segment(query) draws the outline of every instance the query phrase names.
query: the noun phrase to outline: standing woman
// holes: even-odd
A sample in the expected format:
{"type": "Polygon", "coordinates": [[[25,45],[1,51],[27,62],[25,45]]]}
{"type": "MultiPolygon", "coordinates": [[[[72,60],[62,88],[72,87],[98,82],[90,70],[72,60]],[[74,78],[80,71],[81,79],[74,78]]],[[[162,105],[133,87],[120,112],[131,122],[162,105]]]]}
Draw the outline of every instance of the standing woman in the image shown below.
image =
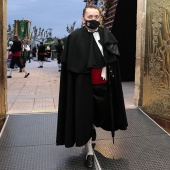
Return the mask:
{"type": "Polygon", "coordinates": [[[49,45],[46,47],[47,58],[47,62],[50,62],[51,60],[51,49],[49,45]]]}
{"type": "MultiPolygon", "coordinates": [[[[28,58],[28,52],[30,51],[30,47],[26,44],[26,40],[23,40],[22,43],[22,50],[21,61],[21,65],[22,63],[23,67],[26,67],[26,62],[28,58]]],[[[22,72],[21,69],[20,67],[20,72],[22,72]]]]}

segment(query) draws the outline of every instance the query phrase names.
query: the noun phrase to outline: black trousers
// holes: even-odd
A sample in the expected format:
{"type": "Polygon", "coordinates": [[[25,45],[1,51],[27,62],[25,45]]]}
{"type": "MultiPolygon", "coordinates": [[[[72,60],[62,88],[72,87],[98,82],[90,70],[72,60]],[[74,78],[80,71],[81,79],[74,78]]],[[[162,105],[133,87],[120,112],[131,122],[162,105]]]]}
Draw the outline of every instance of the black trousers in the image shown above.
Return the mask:
{"type": "Polygon", "coordinates": [[[109,100],[109,96],[108,85],[107,83],[105,84],[101,84],[93,85],[93,93],[94,109],[94,123],[96,127],[100,127],[103,123],[105,121],[109,119],[110,117],[109,100]]]}
{"type": "Polygon", "coordinates": [[[38,55],[38,61],[45,61],[45,58],[44,60],[45,56],[43,55],[38,55]]]}
{"type": "Polygon", "coordinates": [[[11,61],[10,68],[14,69],[14,67],[15,63],[18,67],[22,69],[23,67],[22,63],[21,65],[21,61],[20,57],[16,56],[18,57],[14,56],[13,56],[11,61]]]}
{"type": "Polygon", "coordinates": [[[57,58],[58,64],[61,64],[61,58],[60,60],[61,54],[57,54],[57,58]]]}

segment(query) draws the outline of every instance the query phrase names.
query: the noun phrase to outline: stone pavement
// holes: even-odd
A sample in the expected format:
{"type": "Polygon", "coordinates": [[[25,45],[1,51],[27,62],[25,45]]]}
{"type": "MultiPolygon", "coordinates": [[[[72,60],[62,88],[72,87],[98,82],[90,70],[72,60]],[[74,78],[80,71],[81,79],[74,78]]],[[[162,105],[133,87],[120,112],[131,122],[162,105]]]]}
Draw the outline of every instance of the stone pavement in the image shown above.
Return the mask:
{"type": "Polygon", "coordinates": [[[52,112],[56,112],[58,107],[58,98],[59,80],[60,74],[58,71],[57,62],[58,61],[54,60],[51,62],[44,62],[44,68],[38,68],[39,64],[37,61],[31,61],[31,63],[27,63],[26,65],[26,69],[30,74],[28,78],[24,78],[25,73],[19,73],[18,69],[12,72],[12,78],[7,80],[8,92],[8,112],[7,114],[25,113],[52,112]]]}
{"type": "MultiPolygon", "coordinates": [[[[8,93],[8,110],[7,114],[17,114],[32,113],[57,112],[58,108],[59,83],[60,77],[60,72],[58,72],[58,69],[57,60],[53,60],[50,62],[44,62],[44,67],[42,68],[38,68],[39,64],[37,61],[31,61],[31,63],[27,62],[26,67],[26,69],[30,74],[28,78],[24,78],[24,73],[19,73],[19,70],[17,69],[12,72],[12,77],[11,79],[7,79],[8,93]]],[[[127,108],[135,108],[133,101],[134,89],[134,82],[122,82],[125,100],[126,109],[127,108]]]]}
{"type": "MultiPolygon", "coordinates": [[[[84,147],[73,147],[68,149],[63,146],[56,146],[56,139],[57,117],[59,82],[60,73],[58,72],[57,61],[44,62],[44,68],[38,68],[38,61],[33,61],[27,64],[27,69],[30,73],[29,78],[23,78],[25,73],[19,73],[17,69],[14,71],[11,79],[8,79],[8,115],[3,129],[0,134],[0,169],[5,170],[81,170],[86,170],[84,164],[85,152],[84,147]]],[[[170,138],[164,131],[141,111],[136,108],[133,103],[134,82],[123,82],[123,88],[128,121],[129,125],[127,131],[116,131],[115,135],[114,146],[112,137],[109,131],[105,131],[100,128],[96,128],[97,136],[96,143],[94,150],[95,165],[93,169],[102,170],[100,169],[113,170],[111,169],[120,170],[149,170],[170,170],[170,163],[169,159],[170,155],[170,138]]]]}

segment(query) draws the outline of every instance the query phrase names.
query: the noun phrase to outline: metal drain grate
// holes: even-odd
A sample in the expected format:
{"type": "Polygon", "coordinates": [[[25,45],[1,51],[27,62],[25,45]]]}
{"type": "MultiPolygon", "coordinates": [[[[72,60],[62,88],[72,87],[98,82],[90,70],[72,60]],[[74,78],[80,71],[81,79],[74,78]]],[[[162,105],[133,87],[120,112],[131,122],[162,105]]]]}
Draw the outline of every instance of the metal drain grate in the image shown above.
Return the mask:
{"type": "MultiPolygon", "coordinates": [[[[56,146],[55,144],[57,121],[57,114],[51,113],[53,114],[43,114],[21,115],[10,115],[0,139],[0,170],[73,170],[85,170],[84,163],[85,154],[84,147],[75,148],[75,147],[67,149],[63,146],[56,146]]],[[[95,154],[102,169],[107,170],[146,170],[170,170],[170,137],[160,128],[140,111],[136,109],[133,110],[127,110],[129,126],[127,131],[116,131],[115,144],[113,145],[110,133],[102,130],[103,129],[97,129],[97,139],[95,149],[95,154]]],[[[94,170],[99,168],[95,165],[94,170]]]]}

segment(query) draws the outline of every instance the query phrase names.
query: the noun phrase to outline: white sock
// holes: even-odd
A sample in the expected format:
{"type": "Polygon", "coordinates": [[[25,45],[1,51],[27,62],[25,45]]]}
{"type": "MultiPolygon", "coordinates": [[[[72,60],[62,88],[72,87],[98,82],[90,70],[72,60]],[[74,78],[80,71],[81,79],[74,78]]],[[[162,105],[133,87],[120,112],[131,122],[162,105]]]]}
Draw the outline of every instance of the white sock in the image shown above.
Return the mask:
{"type": "Polygon", "coordinates": [[[42,67],[43,65],[43,60],[42,62],[42,67]]]}
{"type": "Polygon", "coordinates": [[[85,146],[86,153],[86,157],[89,155],[93,155],[92,141],[91,138],[90,139],[85,146]]]}
{"type": "Polygon", "coordinates": [[[39,65],[41,66],[41,61],[39,61],[39,65]]]}
{"type": "Polygon", "coordinates": [[[9,76],[13,75],[12,74],[12,69],[10,68],[9,72],[9,76]]]}
{"type": "Polygon", "coordinates": [[[58,68],[60,71],[60,64],[58,64],[58,68]]]}
{"type": "Polygon", "coordinates": [[[26,70],[25,69],[24,67],[23,69],[21,70],[25,72],[25,75],[28,74],[26,70]]]}

